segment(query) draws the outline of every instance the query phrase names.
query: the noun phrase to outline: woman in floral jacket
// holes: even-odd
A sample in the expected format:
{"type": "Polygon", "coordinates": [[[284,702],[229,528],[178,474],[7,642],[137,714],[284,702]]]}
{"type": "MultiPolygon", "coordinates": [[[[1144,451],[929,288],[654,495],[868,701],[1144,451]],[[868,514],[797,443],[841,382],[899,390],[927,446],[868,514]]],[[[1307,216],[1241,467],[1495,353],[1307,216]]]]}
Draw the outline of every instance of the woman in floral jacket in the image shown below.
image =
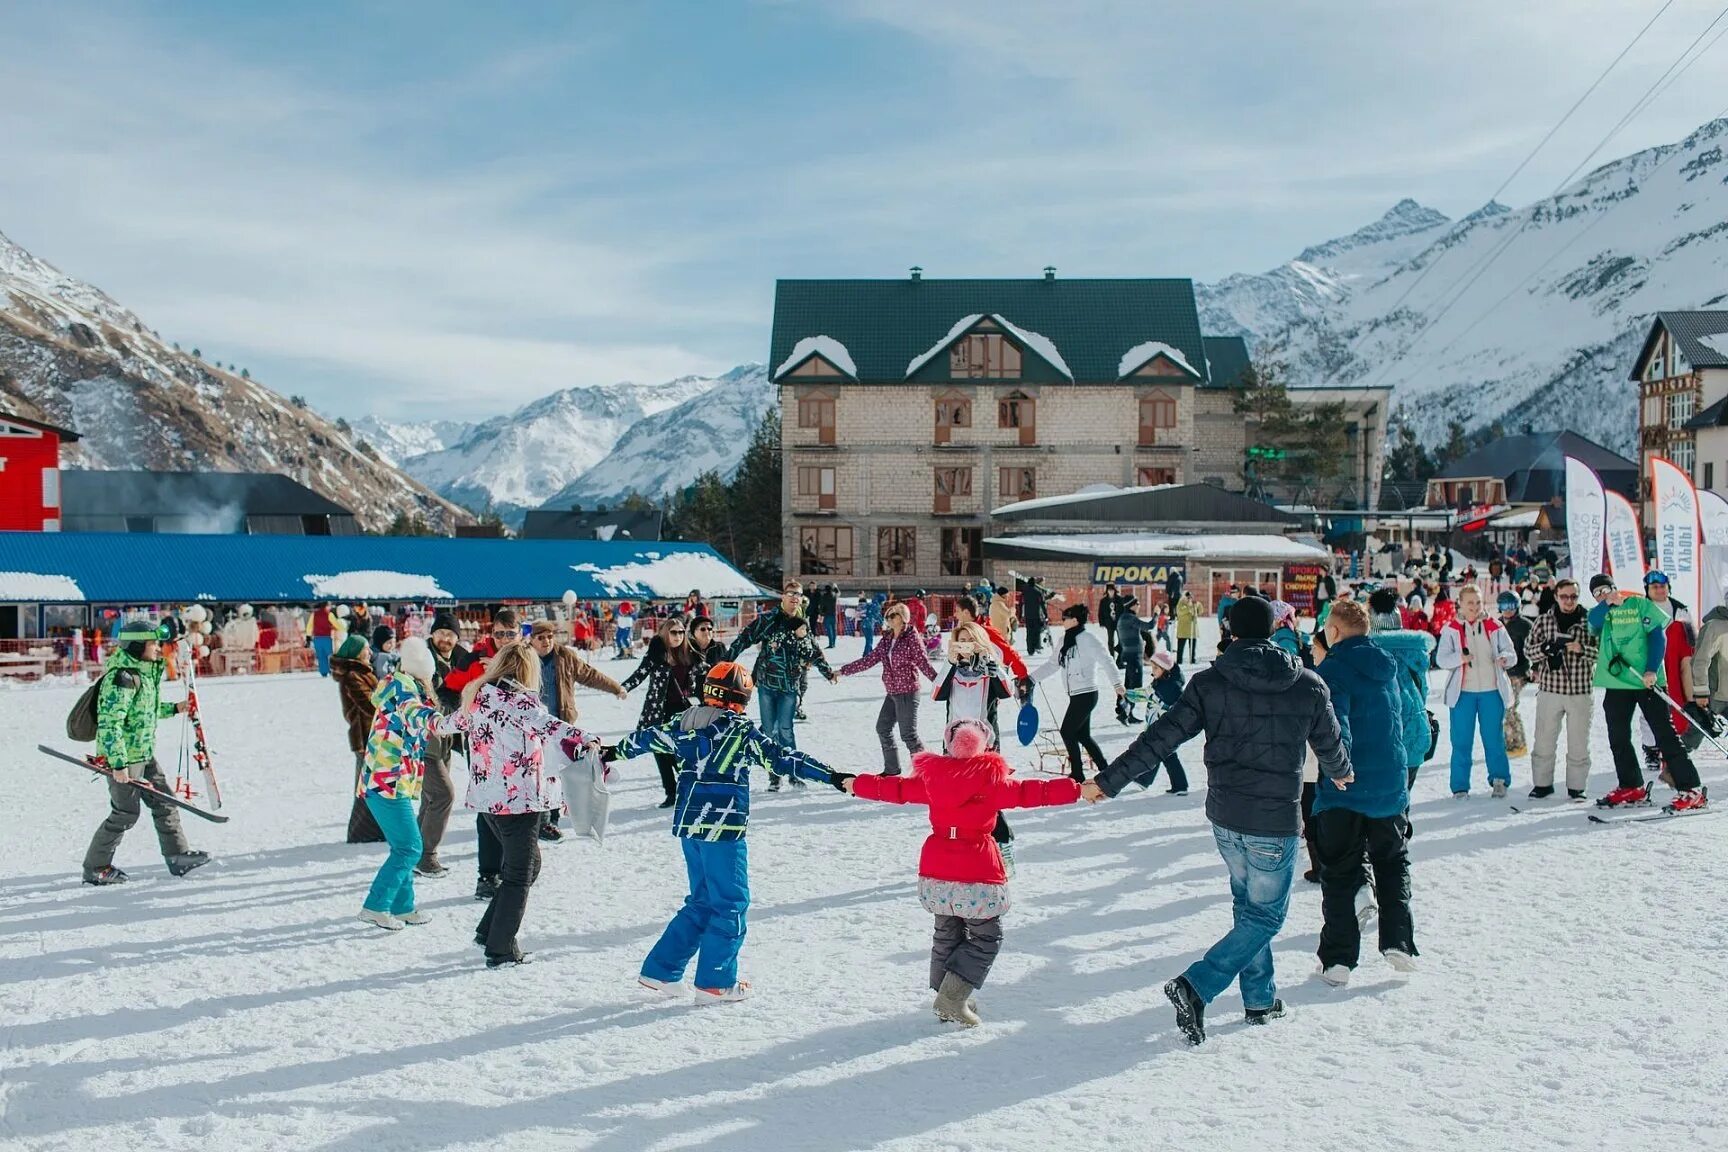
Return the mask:
{"type": "Polygon", "coordinates": [[[463,688],[462,707],[435,722],[439,734],[466,733],[469,743],[470,778],[466,806],[480,813],[503,847],[501,882],[477,928],[475,942],[484,947],[488,968],[527,962],[515,939],[526,909],[528,891],[540,872],[539,831],[543,813],[562,806],[563,794],[556,764],[545,763],[545,743],[556,739],[571,758],[599,742],[580,729],[559,719],[546,709],[539,698],[540,661],[525,643],[513,640],[502,644],[483,675],[463,688]]]}
{"type": "Polygon", "coordinates": [[[897,747],[894,741],[894,728],[898,722],[901,739],[914,757],[924,749],[917,729],[920,673],[933,682],[938,678],[929,660],[921,639],[909,633],[909,612],[903,603],[889,606],[884,619],[889,632],[878,646],[859,659],[843,666],[839,671],[842,676],[854,675],[879,664],[886,695],[875,726],[884,756],[884,775],[897,776],[901,773],[897,747]]]}

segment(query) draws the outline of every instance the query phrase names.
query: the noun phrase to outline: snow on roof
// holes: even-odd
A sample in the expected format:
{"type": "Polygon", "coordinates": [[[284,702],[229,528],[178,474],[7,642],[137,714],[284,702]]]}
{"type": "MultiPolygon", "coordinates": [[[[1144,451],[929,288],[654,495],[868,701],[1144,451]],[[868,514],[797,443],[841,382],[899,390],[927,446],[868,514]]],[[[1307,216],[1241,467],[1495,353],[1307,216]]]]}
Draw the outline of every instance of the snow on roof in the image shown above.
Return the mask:
{"type": "Polygon", "coordinates": [[[1198,378],[1204,379],[1203,375],[1197,372],[1181,352],[1170,345],[1161,341],[1147,341],[1135,346],[1124,353],[1119,363],[1118,377],[1126,377],[1134,373],[1158,356],[1163,355],[1181,368],[1198,378]]]}
{"type": "Polygon", "coordinates": [[[970,314],[958,320],[945,336],[923,353],[915,357],[909,362],[906,374],[909,378],[952,343],[956,338],[983,318],[983,314],[970,314]]]}
{"type": "Polygon", "coordinates": [[[1728,357],[1728,332],[1699,337],[1699,342],[1721,355],[1728,357]]]}
{"type": "Polygon", "coordinates": [[[1330,560],[1332,556],[1325,549],[1276,535],[1169,535],[1135,533],[1050,536],[1018,536],[993,538],[985,542],[1021,548],[1031,548],[1076,556],[1097,557],[1181,557],[1191,560],[1246,559],[1288,561],[1330,560]]]}
{"type": "Polygon", "coordinates": [[[651,551],[643,553],[647,561],[603,567],[587,564],[571,566],[574,571],[591,574],[595,580],[618,597],[679,598],[696,588],[706,597],[753,598],[758,595],[757,587],[734,570],[715,554],[690,552],[665,555],[651,551]]]}
{"type": "MultiPolygon", "coordinates": [[[[990,314],[989,318],[1035,352],[1070,380],[1075,378],[1053,341],[1039,333],[1019,327],[1000,314],[990,314]]],[[[906,375],[912,376],[957,339],[963,333],[985,318],[985,314],[970,314],[959,319],[943,338],[909,362],[906,375]]]]}
{"type": "Polygon", "coordinates": [[[1124,488],[1106,484],[1092,484],[1071,494],[1024,500],[998,506],[992,510],[992,515],[1013,511],[1019,512],[1093,500],[1101,497],[1150,492],[1180,486],[1175,484],[1165,484],[1124,488]]]}
{"type": "Polygon", "coordinates": [[[1509,513],[1495,517],[1489,524],[1489,528],[1532,528],[1537,525],[1541,509],[1533,508],[1522,511],[1509,513]]]}
{"type": "Polygon", "coordinates": [[[14,571],[0,572],[0,602],[83,602],[86,597],[73,579],[64,575],[14,571]]]}
{"type": "Polygon", "coordinates": [[[839,340],[825,335],[819,335],[804,338],[798,341],[790,354],[775,371],[774,375],[776,379],[814,355],[821,357],[849,376],[857,378],[856,366],[848,350],[839,340]]]}
{"type": "Polygon", "coordinates": [[[382,570],[354,570],[328,575],[307,574],[302,579],[311,586],[313,597],[319,599],[387,600],[449,600],[454,598],[439,586],[435,577],[382,570]]]}

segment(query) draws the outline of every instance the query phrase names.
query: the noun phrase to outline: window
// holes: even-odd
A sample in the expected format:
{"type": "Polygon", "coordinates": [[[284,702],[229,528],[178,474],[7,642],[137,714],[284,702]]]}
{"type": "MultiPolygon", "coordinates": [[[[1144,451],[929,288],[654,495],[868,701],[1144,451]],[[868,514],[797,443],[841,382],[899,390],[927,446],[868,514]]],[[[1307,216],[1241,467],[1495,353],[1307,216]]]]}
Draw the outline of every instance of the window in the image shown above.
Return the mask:
{"type": "Polygon", "coordinates": [[[1703,474],[1702,485],[1705,490],[1714,490],[1714,463],[1708,462],[1703,465],[1703,474]]]}
{"type": "Polygon", "coordinates": [[[815,498],[819,509],[831,510],[836,508],[836,471],[833,467],[811,466],[800,465],[797,469],[797,496],[801,498],[815,498]]]}
{"type": "Polygon", "coordinates": [[[1643,404],[1642,421],[1643,426],[1653,428],[1661,425],[1664,417],[1664,406],[1662,397],[1658,395],[1651,395],[1646,397],[1643,404]]]}
{"type": "Polygon", "coordinates": [[[1020,379],[1021,374],[1021,351],[1001,334],[985,333],[974,333],[958,339],[949,349],[950,376],[956,378],[1020,379]]]}
{"type": "Polygon", "coordinates": [[[999,468],[999,497],[1005,500],[1014,501],[1034,499],[1036,495],[1036,469],[1032,467],[1009,466],[999,468]]]}
{"type": "Polygon", "coordinates": [[[983,575],[982,560],[982,528],[943,528],[942,533],[941,564],[942,574],[946,576],[979,576],[983,575]]]}
{"type": "Polygon", "coordinates": [[[1174,398],[1161,391],[1153,391],[1142,397],[1139,403],[1139,444],[1144,446],[1172,442],[1177,422],[1177,406],[1174,398]]]}
{"type": "Polygon", "coordinates": [[[799,400],[798,407],[799,428],[818,428],[818,442],[824,444],[835,444],[835,402],[833,398],[825,395],[812,395],[799,400]]]}
{"type": "Polygon", "coordinates": [[[972,469],[968,467],[958,468],[935,468],[934,479],[934,512],[945,513],[952,511],[954,498],[959,497],[970,497],[972,493],[972,469]]]}
{"type": "Polygon", "coordinates": [[[911,576],[916,574],[916,529],[911,527],[884,527],[877,530],[877,574],[889,576],[911,576]]]}
{"type": "Polygon", "coordinates": [[[1669,429],[1679,429],[1694,415],[1695,403],[1695,396],[1691,389],[1668,394],[1666,401],[1666,421],[1669,429]]]}
{"type": "Polygon", "coordinates": [[[968,398],[951,395],[938,398],[935,403],[935,441],[938,445],[952,442],[952,429],[957,428],[970,428],[972,423],[971,402],[968,398]]]}
{"type": "Polygon", "coordinates": [[[1662,342],[1659,338],[1647,366],[1646,379],[1654,381],[1662,379],[1666,376],[1662,342]]]}
{"type": "Polygon", "coordinates": [[[831,526],[801,528],[799,574],[804,575],[842,575],[849,576],[853,574],[853,531],[851,527],[831,526]]]}
{"type": "Polygon", "coordinates": [[[1137,469],[1137,486],[1148,486],[1166,484],[1173,484],[1177,482],[1175,469],[1170,467],[1142,467],[1137,469]]]}
{"type": "Polygon", "coordinates": [[[1036,402],[1024,393],[1016,391],[998,401],[998,428],[1003,429],[1018,429],[1018,443],[1023,446],[1036,444],[1036,402]]]}
{"type": "Polygon", "coordinates": [[[1690,440],[1675,440],[1668,445],[1668,459],[1689,476],[1692,474],[1695,458],[1695,444],[1690,440]]]}
{"type": "Polygon", "coordinates": [[[43,498],[42,502],[45,509],[59,508],[60,502],[60,474],[58,468],[45,468],[42,472],[43,498]]]}

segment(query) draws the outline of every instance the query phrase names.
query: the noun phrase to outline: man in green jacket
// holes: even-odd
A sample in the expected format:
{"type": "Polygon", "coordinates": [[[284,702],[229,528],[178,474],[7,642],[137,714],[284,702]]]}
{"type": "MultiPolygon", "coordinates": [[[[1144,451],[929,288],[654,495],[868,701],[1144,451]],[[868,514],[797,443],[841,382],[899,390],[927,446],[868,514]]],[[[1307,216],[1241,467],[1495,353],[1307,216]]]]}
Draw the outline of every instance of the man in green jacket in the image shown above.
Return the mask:
{"type": "Polygon", "coordinates": [[[141,801],[150,806],[162,852],[171,872],[178,877],[209,861],[208,853],[190,850],[175,806],[132,785],[138,779],[164,793],[171,789],[155,759],[154,748],[157,722],[185,711],[185,703],[164,703],[159,696],[163,672],[161,627],[148,617],[126,620],[117,637],[117,645],[106,666],[97,699],[97,746],[113,775],[109,784],[111,811],[93,837],[83,864],[83,882],[101,886],[126,882],[129,876],[111,863],[124,834],[139,820],[141,801]]]}
{"type": "Polygon", "coordinates": [[[1591,632],[1600,637],[1593,685],[1605,689],[1603,709],[1617,775],[1617,787],[1596,802],[1604,808],[1649,804],[1652,785],[1645,781],[1632,732],[1633,714],[1641,712],[1655,737],[1678,794],[1667,808],[1676,812],[1703,808],[1708,800],[1697,771],[1672,725],[1664,671],[1665,633],[1669,615],[1649,599],[1620,590],[1609,576],[1600,574],[1590,580],[1590,591],[1597,601],[1588,618],[1591,632]]]}

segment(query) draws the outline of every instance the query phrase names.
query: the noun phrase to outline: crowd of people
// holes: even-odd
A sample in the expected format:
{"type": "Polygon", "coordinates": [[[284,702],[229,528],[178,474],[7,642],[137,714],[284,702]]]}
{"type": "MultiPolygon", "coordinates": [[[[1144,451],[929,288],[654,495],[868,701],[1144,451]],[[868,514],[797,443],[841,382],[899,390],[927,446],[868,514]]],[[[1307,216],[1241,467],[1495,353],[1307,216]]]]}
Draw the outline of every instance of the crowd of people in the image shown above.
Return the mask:
{"type": "MultiPolygon", "coordinates": [[[[866,632],[864,655],[835,669],[825,657],[838,590],[785,583],[780,600],[724,643],[698,597],[660,617],[635,669],[620,681],[599,670],[561,624],[500,610],[470,647],[452,613],[434,615],[425,636],[398,636],[386,622],[331,630],[329,659],[355,764],[348,840],[389,846],[359,916],[390,932],[427,922],[414,883],[448,874],[439,852],[456,805],[451,758],[464,757],[478,841],[475,899],[487,904],[474,933],[489,968],[530,962],[518,941],[544,842],[561,839],[560,811],[599,790],[612,762],[652,756],[684,857],[690,892],[638,973],[644,989],[713,1003],[744,999],[752,989],[737,972],[749,901],[747,839],[752,779],[765,776],[768,792],[822,782],[861,799],[927,806],[932,829],[918,863],[918,898],[934,918],[929,982],[941,1020],[977,1024],[976,996],[1002,946],[1015,849],[1006,809],[1105,801],[1166,772],[1170,794],[1188,791],[1178,747],[1203,733],[1207,814],[1234,896],[1232,930],[1165,988],[1186,1038],[1204,1041],[1206,1007],[1234,981],[1252,1025],[1282,1017],[1271,953],[1305,844],[1307,880],[1321,885],[1320,979],[1343,986],[1359,962],[1365,926],[1378,921],[1377,950],[1399,972],[1416,967],[1409,855],[1409,791],[1439,743],[1429,689],[1431,669],[1442,674],[1436,702],[1450,713],[1452,796],[1470,796],[1478,742],[1491,795],[1505,797],[1524,742],[1517,695],[1537,686],[1530,799],[1552,797],[1560,729],[1567,729],[1567,798],[1586,799],[1592,695],[1600,688],[1617,780],[1596,803],[1606,809],[1651,804],[1658,779],[1675,790],[1668,812],[1697,812],[1708,802],[1689,752],[1717,732],[1728,705],[1728,610],[1711,611],[1699,636],[1655,569],[1637,596],[1596,575],[1586,611],[1576,580],[1539,578],[1499,594],[1492,614],[1477,583],[1439,584],[1430,617],[1421,573],[1401,582],[1320,580],[1313,628],[1304,632],[1291,605],[1246,586],[1220,598],[1218,654],[1201,666],[1192,650],[1203,609],[1178,577],[1153,620],[1140,618],[1136,597],[1110,585],[1098,601],[1102,640],[1083,602],[1060,608],[1058,639],[1031,665],[1016,648],[1004,590],[958,596],[946,641],[927,635],[920,598],[880,603],[881,636],[866,632]],[[876,723],[883,770],[862,776],[836,770],[799,748],[797,726],[810,670],[830,680],[877,673],[884,691],[876,723]],[[1050,697],[1065,701],[1059,727],[1067,777],[1016,780],[1001,753],[1001,705],[1050,697]],[[610,745],[579,724],[579,691],[626,697],[643,690],[635,730],[610,745]],[[1106,758],[1090,729],[1102,686],[1114,694],[1118,722],[1143,726],[1122,754],[1106,758]],[[918,730],[924,691],[943,708],[941,749],[925,749],[918,730]]],[[[121,838],[149,805],[169,868],[180,875],[209,860],[188,844],[174,807],[131,781],[166,787],[153,753],[156,723],[185,707],[161,700],[164,622],[138,619],[124,625],[97,691],[98,751],[112,774],[110,811],[84,859],[84,881],[105,886],[127,879],[111,862],[121,838]]],[[[1037,625],[1024,617],[1026,655],[1038,655],[1052,596],[1037,580],[1017,577],[1018,603],[1039,602],[1037,625]]]]}

